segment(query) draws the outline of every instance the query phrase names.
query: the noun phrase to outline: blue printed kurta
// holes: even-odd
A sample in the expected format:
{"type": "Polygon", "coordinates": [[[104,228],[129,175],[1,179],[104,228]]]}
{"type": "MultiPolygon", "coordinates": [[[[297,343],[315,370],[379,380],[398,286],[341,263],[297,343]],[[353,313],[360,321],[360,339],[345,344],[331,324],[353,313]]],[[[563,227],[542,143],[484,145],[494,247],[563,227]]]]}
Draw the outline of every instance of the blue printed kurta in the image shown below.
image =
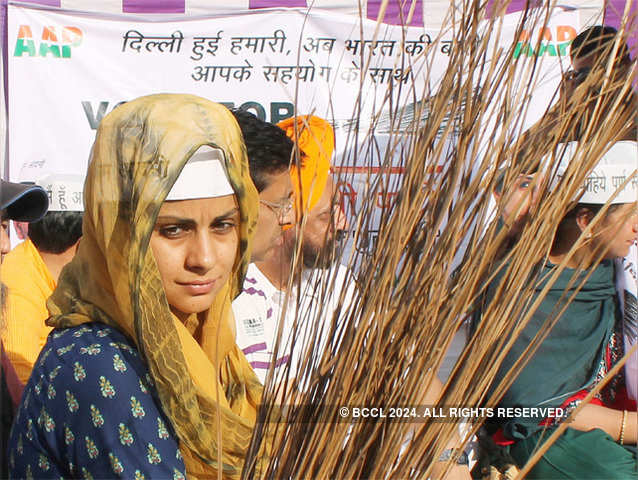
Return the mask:
{"type": "Polygon", "coordinates": [[[185,479],[185,469],[176,438],[169,421],[162,411],[149,373],[137,350],[121,333],[99,322],[71,328],[54,330],[50,335],[35,365],[23,395],[9,443],[9,462],[11,478],[134,478],[185,479]]]}

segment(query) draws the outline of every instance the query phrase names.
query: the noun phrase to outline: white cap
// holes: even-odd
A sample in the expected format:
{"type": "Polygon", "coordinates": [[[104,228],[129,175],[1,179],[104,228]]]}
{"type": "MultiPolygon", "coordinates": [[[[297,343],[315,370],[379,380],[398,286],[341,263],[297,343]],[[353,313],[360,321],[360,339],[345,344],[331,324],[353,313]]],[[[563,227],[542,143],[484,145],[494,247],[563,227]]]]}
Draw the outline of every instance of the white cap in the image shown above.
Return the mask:
{"type": "Polygon", "coordinates": [[[199,148],[190,158],[184,166],[180,174],[166,198],[167,201],[219,197],[235,194],[228,178],[224,166],[224,154],[222,150],[205,145],[199,148]]]}
{"type": "Polygon", "coordinates": [[[49,212],[56,211],[64,211],[83,212],[83,191],[84,181],[83,177],[79,175],[63,174],[48,174],[36,180],[36,184],[42,187],[46,192],[49,198],[49,212]]]}
{"type": "Polygon", "coordinates": [[[45,159],[31,161],[23,164],[18,175],[18,181],[22,183],[32,183],[41,187],[46,191],[49,201],[49,206],[48,211],[62,211],[83,212],[83,198],[84,176],[76,174],[67,174],[51,168],[51,163],[45,159]]]}
{"type": "MultiPolygon", "coordinates": [[[[615,195],[610,204],[632,203],[638,201],[638,143],[634,141],[622,141],[614,143],[600,159],[589,175],[585,179],[583,187],[577,199],[579,203],[598,204],[605,204],[615,195]]],[[[566,170],[578,147],[578,142],[570,142],[566,146],[564,155],[557,171],[557,181],[561,178],[566,170]]]]}

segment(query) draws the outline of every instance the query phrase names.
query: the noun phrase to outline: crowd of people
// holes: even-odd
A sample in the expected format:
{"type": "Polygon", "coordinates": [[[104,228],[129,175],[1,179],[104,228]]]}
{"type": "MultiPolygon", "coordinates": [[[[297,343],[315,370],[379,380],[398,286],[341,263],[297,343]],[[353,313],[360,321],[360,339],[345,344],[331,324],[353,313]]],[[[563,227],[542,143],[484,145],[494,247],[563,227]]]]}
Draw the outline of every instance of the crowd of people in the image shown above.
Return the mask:
{"type": "MultiPolygon", "coordinates": [[[[2,280],[2,478],[186,478],[239,477],[249,447],[264,384],[282,379],[282,372],[298,364],[290,333],[304,316],[331,318],[354,300],[356,286],[355,273],[335,262],[335,253],[349,226],[330,173],[335,134],[329,122],[313,115],[299,115],[273,125],[243,110],[232,111],[207,99],[189,95],[161,94],[138,98],[116,107],[99,125],[83,187],[83,201],[71,209],[54,193],[81,180],[45,171],[25,185],[3,181],[0,193],[2,280]],[[8,221],[29,222],[27,239],[10,251],[8,221]],[[316,282],[316,273],[330,268],[331,281],[316,282]]],[[[550,255],[538,255],[538,281],[529,303],[541,302],[504,358],[495,387],[535,342],[538,349],[502,396],[500,406],[547,406],[573,411],[636,342],[636,259],[638,182],[629,180],[619,189],[611,188],[619,170],[636,173],[638,132],[634,112],[633,123],[624,124],[595,164],[596,178],[606,178],[606,188],[585,192],[557,224],[550,255]],[[540,342],[535,338],[548,324],[552,326],[540,342]]],[[[529,474],[529,478],[636,478],[636,382],[629,363],[584,407],[529,474]]],[[[516,159],[529,155],[530,138],[557,134],[564,170],[577,155],[588,111],[594,118],[600,104],[580,106],[578,119],[564,120],[584,78],[597,68],[604,68],[617,32],[607,27],[593,27],[577,37],[572,48],[573,72],[564,79],[560,101],[515,147],[516,159]]],[[[521,467],[562,419],[526,416],[486,425],[489,441],[505,451],[521,467]]],[[[536,195],[547,178],[546,152],[535,152],[540,162],[510,185],[501,185],[494,198],[505,203],[500,221],[514,243],[522,224],[534,210],[536,195]]],[[[448,478],[470,478],[467,455],[457,456],[455,444],[439,460],[459,460],[448,478]]],[[[496,273],[471,322],[477,326],[503,279],[496,273]]],[[[633,65],[624,45],[615,54],[613,75],[627,76],[633,65]]],[[[638,109],[635,93],[627,92],[626,109],[638,109]]],[[[437,381],[425,397],[435,400],[443,386],[437,381]]],[[[267,448],[260,461],[268,462],[267,448]]]]}

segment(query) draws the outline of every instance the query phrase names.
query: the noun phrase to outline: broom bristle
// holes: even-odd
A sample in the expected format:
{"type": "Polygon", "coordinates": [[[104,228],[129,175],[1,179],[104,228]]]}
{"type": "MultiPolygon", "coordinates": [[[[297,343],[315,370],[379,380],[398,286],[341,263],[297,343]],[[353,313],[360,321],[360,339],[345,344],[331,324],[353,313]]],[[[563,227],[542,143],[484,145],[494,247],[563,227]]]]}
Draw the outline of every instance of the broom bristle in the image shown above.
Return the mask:
{"type": "MultiPolygon", "coordinates": [[[[598,93],[582,96],[587,84],[552,123],[552,134],[521,134],[533,92],[539,81],[539,57],[513,57],[514,45],[507,52],[496,51],[503,18],[497,15],[486,20],[485,3],[462,1],[449,14],[454,42],[449,64],[435,91],[431,90],[427,65],[432,58],[399,59],[426,78],[424,91],[416,91],[416,83],[399,88],[411,89],[412,102],[396,102],[402,93],[390,88],[366,132],[350,129],[340,167],[351,165],[357,155],[382,171],[368,177],[351,221],[353,247],[349,256],[335,259],[358,273],[347,282],[356,283],[356,296],[346,303],[344,285],[336,285],[334,269],[316,270],[312,286],[318,307],[304,317],[299,290],[286,314],[293,319],[291,339],[279,337],[275,350],[287,348],[302,353],[300,363],[267,383],[243,477],[296,478],[428,478],[444,448],[456,437],[461,418],[423,418],[406,422],[389,418],[357,423],[340,418],[339,407],[422,407],[453,337],[471,316],[504,255],[502,281],[457,362],[437,404],[458,407],[495,405],[550,327],[543,331],[498,387],[491,384],[509,348],[540,302],[531,303],[537,265],[548,255],[558,221],[567,213],[587,173],[607,147],[632,125],[634,112],[621,100],[629,95],[632,80],[592,75],[586,82],[604,85],[598,93]],[[507,232],[495,223],[508,196],[494,208],[492,193],[501,182],[508,186],[521,174],[537,170],[545,153],[554,151],[578,121],[581,138],[579,152],[558,186],[550,191],[547,182],[538,183],[540,202],[509,251],[507,232]],[[343,305],[326,323],[324,310],[333,294],[343,305]],[[389,140],[384,150],[375,142],[377,132],[386,132],[389,140]],[[270,458],[265,471],[257,471],[263,454],[270,458]],[[403,176],[390,174],[397,165],[403,169],[403,176]],[[378,227],[372,222],[376,211],[378,216],[378,227]]],[[[516,31],[539,29],[547,25],[550,8],[527,9],[516,31]]],[[[293,283],[300,286],[299,247],[293,268],[293,283]]],[[[544,164],[550,178],[555,172],[559,156],[544,164]]],[[[361,110],[356,110],[349,126],[362,126],[361,110]]],[[[472,432],[476,432],[483,419],[473,417],[472,432]]],[[[494,12],[503,10],[503,2],[495,2],[494,12]]],[[[443,35],[432,41],[435,50],[443,35]]]]}

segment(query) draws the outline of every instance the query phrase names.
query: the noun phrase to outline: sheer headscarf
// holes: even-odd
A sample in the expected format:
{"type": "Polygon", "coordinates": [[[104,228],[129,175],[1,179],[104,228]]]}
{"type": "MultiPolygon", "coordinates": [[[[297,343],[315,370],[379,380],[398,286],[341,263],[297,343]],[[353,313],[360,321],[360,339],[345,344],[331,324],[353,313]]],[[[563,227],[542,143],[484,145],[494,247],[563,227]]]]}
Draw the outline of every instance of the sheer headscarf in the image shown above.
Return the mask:
{"type": "Polygon", "coordinates": [[[146,362],[156,387],[163,410],[168,415],[179,440],[189,477],[215,476],[220,456],[224,477],[239,477],[250,440],[262,389],[257,378],[234,340],[234,319],[231,312],[231,301],[239,293],[250,256],[250,241],[256,226],[258,199],[256,189],[250,179],[245,149],[240,131],[232,114],[222,106],[196,96],[162,94],[139,98],[118,107],[101,121],[94,144],[84,190],[85,209],[82,241],[75,257],[62,274],[58,286],[47,304],[51,313],[48,324],[55,327],[67,327],[95,321],[103,322],[124,332],[135,344],[146,362]],[[160,207],[189,157],[202,145],[220,148],[225,154],[225,166],[239,206],[240,216],[238,252],[230,278],[218,294],[205,316],[199,342],[191,335],[198,322],[193,314],[184,325],[171,313],[149,242],[160,207]]]}

